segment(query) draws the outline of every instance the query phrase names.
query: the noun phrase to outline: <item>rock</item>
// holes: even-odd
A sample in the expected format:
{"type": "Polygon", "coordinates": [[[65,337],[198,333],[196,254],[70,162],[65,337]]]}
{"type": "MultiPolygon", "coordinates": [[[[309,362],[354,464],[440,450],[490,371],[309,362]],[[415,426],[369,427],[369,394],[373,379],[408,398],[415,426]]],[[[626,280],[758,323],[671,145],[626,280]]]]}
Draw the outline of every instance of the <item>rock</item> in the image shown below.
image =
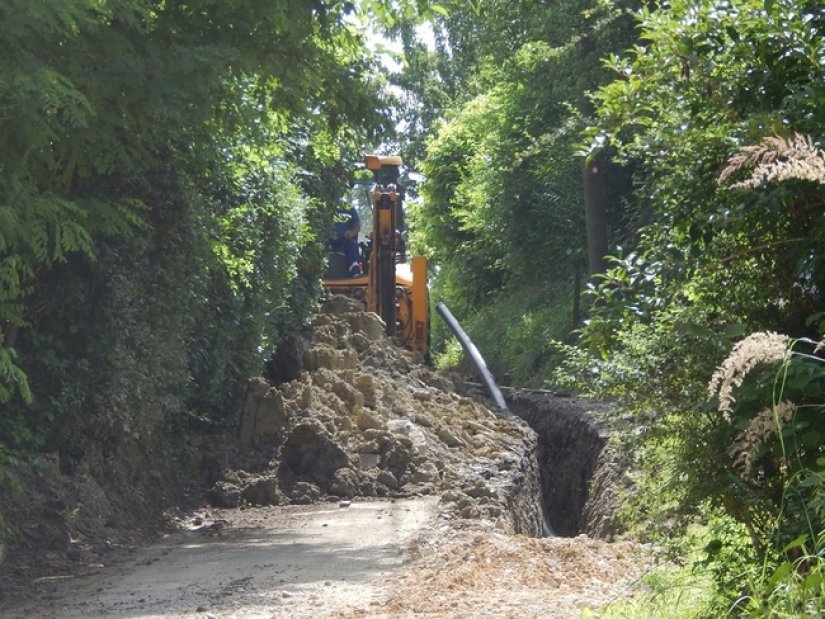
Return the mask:
{"type": "Polygon", "coordinates": [[[398,419],[394,420],[389,420],[386,425],[388,432],[397,433],[409,435],[414,428],[414,424],[408,419],[398,419]]]}
{"type": "Polygon", "coordinates": [[[431,482],[437,482],[440,478],[439,472],[435,465],[431,462],[426,461],[419,464],[415,464],[410,467],[410,482],[416,484],[421,484],[431,482]]]}
{"type": "Polygon", "coordinates": [[[380,453],[380,446],[376,440],[369,440],[361,444],[358,451],[362,454],[376,455],[380,453]]]}
{"type": "Polygon", "coordinates": [[[385,426],[383,422],[374,414],[363,410],[359,410],[356,415],[356,425],[358,429],[364,431],[364,436],[368,440],[374,436],[374,434],[370,435],[366,434],[368,430],[376,430],[383,429],[385,426]]]}
{"type": "Polygon", "coordinates": [[[353,331],[362,334],[371,341],[378,341],[386,338],[386,324],[377,314],[369,312],[350,312],[343,316],[348,322],[353,331]]]}
{"type": "Polygon", "coordinates": [[[360,373],[354,378],[354,385],[361,393],[363,397],[363,405],[371,408],[375,408],[381,395],[381,391],[377,382],[372,375],[360,373]]]}
{"type": "Polygon", "coordinates": [[[393,474],[393,473],[387,470],[383,470],[385,471],[380,471],[376,477],[376,481],[393,490],[398,489],[398,482],[397,478],[393,474]]]}
{"type": "Polygon", "coordinates": [[[254,444],[259,444],[274,439],[278,433],[282,431],[288,421],[288,416],[285,410],[283,397],[277,389],[269,387],[264,391],[259,379],[251,379],[249,383],[242,413],[240,436],[241,444],[248,447],[254,444]]]}
{"type": "Polygon", "coordinates": [[[365,400],[363,393],[358,390],[354,387],[343,381],[336,381],[333,385],[333,391],[347,406],[352,411],[356,411],[363,407],[365,400]]]}
{"type": "Polygon", "coordinates": [[[359,462],[359,466],[362,471],[366,471],[372,469],[377,468],[379,464],[378,446],[375,444],[375,452],[362,452],[358,454],[359,462]]]}
{"type": "Polygon", "coordinates": [[[282,497],[279,491],[277,480],[271,477],[264,477],[256,480],[248,484],[241,493],[241,497],[244,501],[253,505],[279,505],[282,501],[282,497]]]}
{"type": "Polygon", "coordinates": [[[321,495],[321,491],[315,484],[299,481],[300,482],[295,482],[288,492],[292,503],[301,505],[314,503],[320,499],[321,495]]]}
{"type": "Polygon", "coordinates": [[[341,468],[334,472],[333,478],[328,487],[328,491],[336,495],[351,498],[358,494],[360,479],[358,474],[350,468],[341,468]]]}
{"type": "Polygon", "coordinates": [[[474,498],[487,497],[495,497],[497,493],[494,489],[486,485],[481,480],[477,480],[474,484],[463,489],[463,492],[469,496],[474,498]]]}
{"type": "Polygon", "coordinates": [[[443,425],[439,424],[434,428],[436,435],[439,439],[449,447],[453,448],[456,447],[463,447],[467,444],[457,436],[454,432],[443,425]]]}
{"type": "Polygon", "coordinates": [[[330,314],[343,314],[351,312],[363,312],[366,308],[363,302],[344,295],[332,295],[326,299],[322,307],[323,312],[330,314]]]}
{"type": "Polygon", "coordinates": [[[413,440],[409,436],[403,435],[397,435],[396,438],[397,441],[406,448],[410,450],[413,448],[413,440]]]}
{"type": "Polygon", "coordinates": [[[331,346],[324,344],[318,344],[303,354],[303,363],[305,368],[310,371],[316,370],[320,368],[325,368],[333,370],[352,369],[356,368],[358,359],[357,353],[352,349],[337,350],[331,346]]]}
{"type": "Polygon", "coordinates": [[[310,421],[298,424],[289,433],[279,452],[279,477],[288,480],[286,486],[292,480],[307,480],[315,482],[321,487],[326,488],[333,478],[337,470],[351,465],[349,458],[345,451],[333,441],[330,433],[317,423],[310,421]]]}
{"type": "Polygon", "coordinates": [[[223,508],[237,508],[241,503],[241,489],[234,485],[226,482],[217,482],[206,494],[206,498],[212,506],[223,508]]]}
{"type": "Polygon", "coordinates": [[[290,336],[280,343],[269,360],[265,364],[266,377],[272,385],[278,386],[296,379],[303,368],[302,359],[303,349],[306,345],[306,340],[295,336],[290,336]]]}
{"type": "Polygon", "coordinates": [[[272,504],[276,502],[311,503],[323,499],[349,500],[358,496],[408,496],[413,493],[440,493],[464,482],[465,491],[457,490],[457,498],[443,501],[444,513],[496,520],[508,529],[531,534],[540,534],[535,435],[520,420],[502,419],[476,400],[443,390],[453,387],[451,379],[420,365],[415,355],[393,345],[385,334],[384,324],[376,315],[365,313],[349,299],[332,297],[325,305],[329,313],[314,317],[312,327],[284,346],[284,359],[299,351],[303,368],[295,378],[274,388],[260,379],[250,380],[244,407],[240,450],[235,467],[256,473],[230,476],[226,467],[218,467],[227,485],[214,487],[212,493],[219,504],[243,501],[256,504],[272,504]]]}
{"type": "Polygon", "coordinates": [[[379,467],[392,473],[396,479],[400,480],[412,458],[411,451],[399,443],[396,442],[389,445],[387,449],[381,454],[379,467]]]}

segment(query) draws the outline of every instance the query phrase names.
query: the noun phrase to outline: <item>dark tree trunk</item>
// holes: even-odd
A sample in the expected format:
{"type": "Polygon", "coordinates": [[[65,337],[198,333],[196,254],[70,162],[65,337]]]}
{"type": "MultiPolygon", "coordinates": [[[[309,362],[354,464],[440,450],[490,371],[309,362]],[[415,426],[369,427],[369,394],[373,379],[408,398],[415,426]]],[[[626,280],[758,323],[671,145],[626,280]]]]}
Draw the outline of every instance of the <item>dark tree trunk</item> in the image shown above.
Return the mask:
{"type": "Polygon", "coordinates": [[[17,325],[7,321],[3,326],[3,331],[4,335],[2,343],[3,347],[10,348],[14,348],[17,340],[18,329],[17,325]]]}
{"type": "Polygon", "coordinates": [[[607,225],[605,199],[603,190],[602,171],[595,162],[585,163],[583,171],[583,182],[585,210],[585,218],[587,238],[589,271],[591,275],[604,272],[606,267],[605,257],[608,251],[607,225]]]}

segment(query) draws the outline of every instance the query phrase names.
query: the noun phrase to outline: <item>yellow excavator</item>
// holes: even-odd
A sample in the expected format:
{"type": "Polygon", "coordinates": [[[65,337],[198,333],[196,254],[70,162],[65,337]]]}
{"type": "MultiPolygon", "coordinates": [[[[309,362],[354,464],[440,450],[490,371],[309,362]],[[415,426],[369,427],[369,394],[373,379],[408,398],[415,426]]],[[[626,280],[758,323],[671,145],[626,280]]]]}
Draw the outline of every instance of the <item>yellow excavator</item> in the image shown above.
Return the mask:
{"type": "Polygon", "coordinates": [[[378,314],[387,325],[387,335],[413,351],[421,352],[428,359],[430,320],[428,290],[428,263],[426,257],[416,256],[407,262],[403,229],[404,213],[403,209],[404,189],[401,183],[402,157],[367,155],[365,159],[366,168],[372,172],[372,183],[354,183],[350,200],[357,203],[360,189],[361,205],[352,205],[359,214],[362,240],[358,245],[362,274],[352,278],[342,253],[330,252],[329,265],[323,286],[332,293],[346,295],[363,301],[368,311],[378,314]]]}

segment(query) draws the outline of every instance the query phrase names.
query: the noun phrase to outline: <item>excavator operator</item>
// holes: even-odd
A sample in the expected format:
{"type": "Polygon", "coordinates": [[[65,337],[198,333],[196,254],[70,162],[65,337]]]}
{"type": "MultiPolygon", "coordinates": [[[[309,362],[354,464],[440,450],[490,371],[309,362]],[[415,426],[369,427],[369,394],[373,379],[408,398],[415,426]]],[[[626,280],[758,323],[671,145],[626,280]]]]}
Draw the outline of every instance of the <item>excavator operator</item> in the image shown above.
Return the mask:
{"type": "Polygon", "coordinates": [[[360,230],[360,220],[356,208],[343,205],[337,209],[335,224],[335,236],[328,241],[328,246],[334,251],[343,253],[348,267],[349,273],[352,278],[361,277],[363,273],[360,261],[358,241],[358,234],[360,230]]]}

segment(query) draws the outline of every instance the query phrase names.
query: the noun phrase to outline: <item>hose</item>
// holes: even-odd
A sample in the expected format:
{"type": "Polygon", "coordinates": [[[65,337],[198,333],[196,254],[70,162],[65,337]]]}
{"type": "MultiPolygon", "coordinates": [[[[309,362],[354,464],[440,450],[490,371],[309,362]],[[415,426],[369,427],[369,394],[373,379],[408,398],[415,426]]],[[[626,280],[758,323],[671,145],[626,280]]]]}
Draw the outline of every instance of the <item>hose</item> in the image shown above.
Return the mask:
{"type": "Polygon", "coordinates": [[[445,304],[443,302],[437,304],[436,310],[457,338],[463,349],[475,366],[480,378],[496,408],[510,416],[512,415],[482,356],[474,344],[445,304]]]}

